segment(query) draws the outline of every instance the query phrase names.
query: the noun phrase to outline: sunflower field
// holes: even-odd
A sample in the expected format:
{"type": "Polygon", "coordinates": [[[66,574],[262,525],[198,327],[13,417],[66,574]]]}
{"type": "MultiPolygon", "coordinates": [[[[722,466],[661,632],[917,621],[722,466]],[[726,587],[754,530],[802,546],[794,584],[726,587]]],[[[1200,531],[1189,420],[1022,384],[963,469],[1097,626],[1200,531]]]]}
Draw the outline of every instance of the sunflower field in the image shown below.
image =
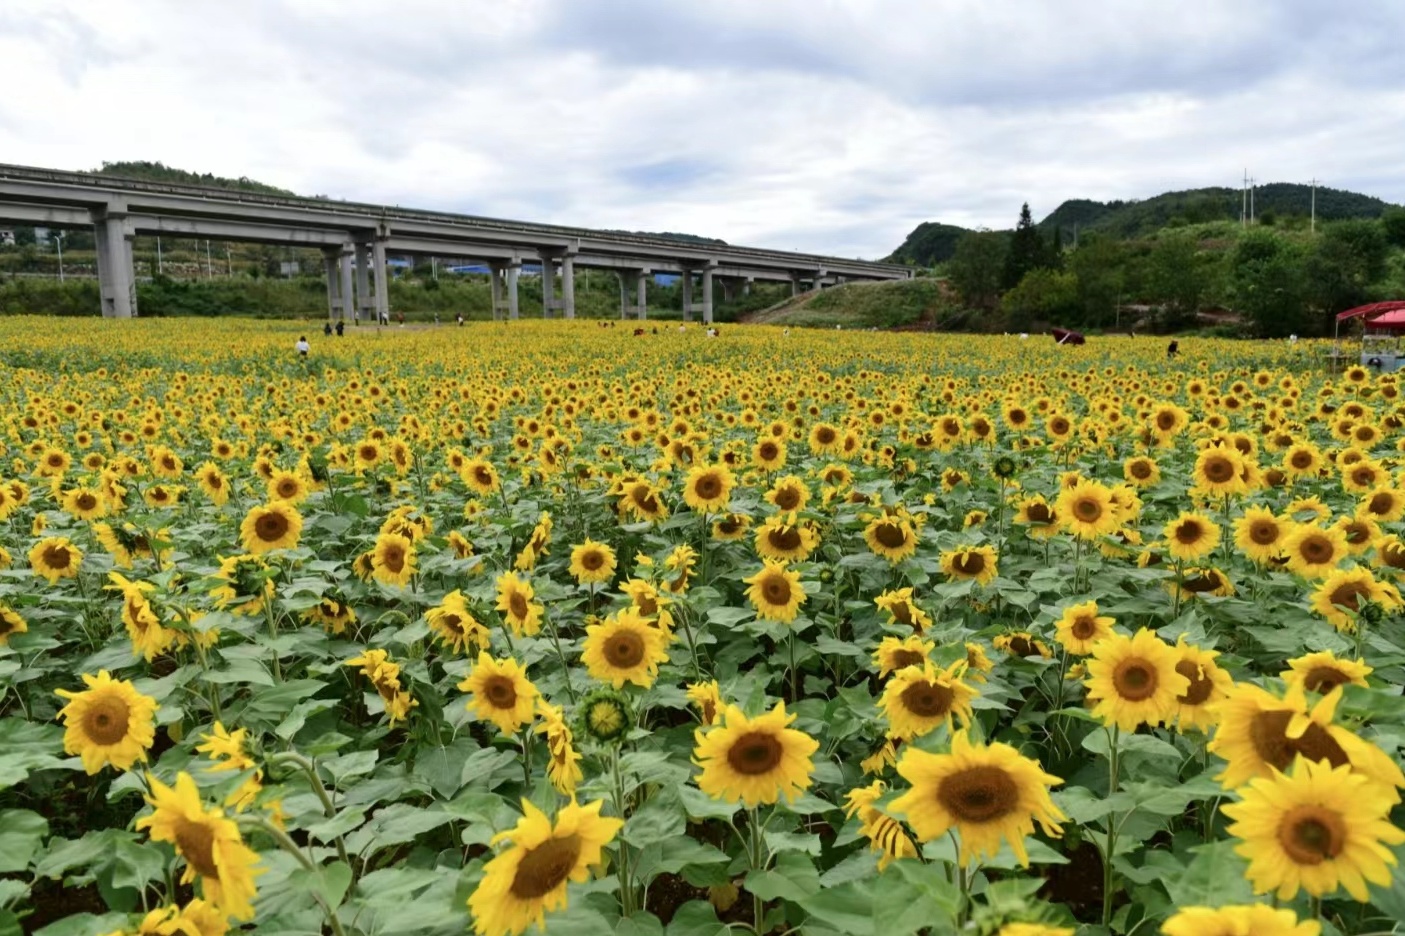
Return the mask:
{"type": "Polygon", "coordinates": [[[0,934],[425,934],[930,936],[1360,936],[1401,931],[1405,717],[1405,381],[1356,368],[1328,375],[1313,346],[1186,339],[1170,362],[1158,340],[1106,338],[1077,349],[1010,337],[658,327],[527,321],[440,329],[353,329],[299,357],[286,323],[0,319],[0,934]]]}

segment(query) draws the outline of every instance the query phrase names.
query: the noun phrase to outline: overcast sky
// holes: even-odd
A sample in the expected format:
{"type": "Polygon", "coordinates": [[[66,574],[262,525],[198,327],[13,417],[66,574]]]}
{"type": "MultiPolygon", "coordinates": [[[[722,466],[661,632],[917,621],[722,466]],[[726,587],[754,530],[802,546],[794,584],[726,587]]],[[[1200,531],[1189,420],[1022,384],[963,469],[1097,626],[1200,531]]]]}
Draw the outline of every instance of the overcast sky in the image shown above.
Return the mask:
{"type": "Polygon", "coordinates": [[[562,224],[701,234],[750,245],[870,258],[887,255],[920,220],[1008,228],[1026,199],[1038,219],[1069,197],[1132,198],[1203,185],[1236,185],[1246,166],[1260,181],[1326,180],[1326,184],[1405,202],[1405,75],[1398,44],[1405,35],[1405,3],[1396,0],[626,0],[0,0],[0,161],[72,169],[96,168],[104,161],[146,159],[196,171],[252,178],[303,193],[562,224]]]}

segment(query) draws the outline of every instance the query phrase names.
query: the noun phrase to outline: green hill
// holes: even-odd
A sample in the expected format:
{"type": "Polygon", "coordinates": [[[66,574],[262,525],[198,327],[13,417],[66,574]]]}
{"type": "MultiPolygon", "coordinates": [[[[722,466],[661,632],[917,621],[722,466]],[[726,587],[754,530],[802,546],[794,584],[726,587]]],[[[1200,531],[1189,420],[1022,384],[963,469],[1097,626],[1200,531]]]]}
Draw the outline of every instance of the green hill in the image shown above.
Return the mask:
{"type": "Polygon", "coordinates": [[[273,195],[294,196],[293,192],[272,186],[244,177],[235,179],[218,176],[210,173],[197,173],[166,166],[162,162],[138,161],[103,162],[101,169],[93,170],[94,174],[149,181],[237,190],[273,195]]]}
{"type": "Polygon", "coordinates": [[[923,222],[909,234],[905,242],[886,259],[890,262],[905,263],[920,266],[930,266],[946,261],[954,254],[957,242],[968,230],[958,226],[935,222],[923,222]]]}

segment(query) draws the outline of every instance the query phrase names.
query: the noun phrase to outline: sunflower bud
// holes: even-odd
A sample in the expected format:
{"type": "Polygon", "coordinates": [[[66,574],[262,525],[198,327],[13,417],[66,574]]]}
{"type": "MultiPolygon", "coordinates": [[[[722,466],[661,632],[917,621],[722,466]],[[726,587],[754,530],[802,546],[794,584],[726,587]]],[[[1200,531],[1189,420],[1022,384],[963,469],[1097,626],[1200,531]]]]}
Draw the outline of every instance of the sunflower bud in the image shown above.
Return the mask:
{"type": "Polygon", "coordinates": [[[581,721],[585,734],[603,744],[619,744],[633,726],[633,715],[629,701],[624,694],[608,688],[600,688],[585,696],[581,704],[581,721]]]}

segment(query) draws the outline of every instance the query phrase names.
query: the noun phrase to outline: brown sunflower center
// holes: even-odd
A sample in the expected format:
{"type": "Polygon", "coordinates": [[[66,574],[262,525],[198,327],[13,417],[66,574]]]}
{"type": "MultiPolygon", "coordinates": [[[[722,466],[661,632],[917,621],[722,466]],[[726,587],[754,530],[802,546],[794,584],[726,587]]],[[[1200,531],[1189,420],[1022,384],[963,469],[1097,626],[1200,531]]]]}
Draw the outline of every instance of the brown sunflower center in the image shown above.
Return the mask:
{"type": "Polygon", "coordinates": [[[912,625],[912,612],[910,606],[904,601],[896,601],[888,609],[896,621],[906,625],[912,625]]]}
{"type": "Polygon", "coordinates": [[[1285,711],[1265,711],[1254,715],[1249,730],[1250,739],[1258,756],[1267,764],[1281,771],[1288,769],[1296,755],[1300,754],[1312,761],[1326,760],[1334,767],[1340,767],[1349,762],[1346,753],[1328,731],[1316,723],[1310,724],[1299,738],[1289,739],[1286,733],[1293,713],[1285,711]]]}
{"type": "Polygon", "coordinates": [[[1015,811],[1019,802],[1019,787],[1006,771],[994,765],[982,765],[967,768],[944,777],[938,785],[937,800],[958,822],[974,824],[996,822],[1015,811]]]}
{"type": "Polygon", "coordinates": [[[1078,519],[1086,523],[1093,523],[1102,517],[1104,509],[1100,501],[1092,498],[1084,497],[1076,499],[1073,505],[1073,512],[1078,519]]]}
{"type": "Polygon", "coordinates": [[[1195,545],[1205,536],[1205,529],[1199,521],[1192,519],[1188,519],[1177,525],[1174,532],[1175,540],[1184,545],[1195,545]]]}
{"type": "Polygon", "coordinates": [[[599,571],[605,564],[605,557],[602,552],[595,550],[588,550],[581,557],[581,566],[588,571],[599,571]]]}
{"type": "Polygon", "coordinates": [[[405,561],[405,550],[398,543],[388,543],[380,551],[381,564],[392,573],[399,573],[403,569],[405,561]]]}
{"type": "Polygon", "coordinates": [[[774,461],[778,455],[778,448],[773,442],[764,442],[759,446],[758,453],[760,460],[767,462],[774,461]]]}
{"type": "Polygon", "coordinates": [[[836,435],[835,430],[827,426],[823,426],[816,430],[816,440],[822,445],[831,445],[835,441],[836,435]]]}
{"type": "Polygon", "coordinates": [[[1395,505],[1395,500],[1393,495],[1387,492],[1379,492],[1371,497],[1368,503],[1367,508],[1370,512],[1378,516],[1382,516],[1390,513],[1393,509],[1395,505]]]}
{"type": "Polygon", "coordinates": [[[874,537],[883,546],[890,549],[898,549],[907,544],[907,534],[900,524],[885,522],[877,525],[874,531],[874,537]]]}
{"type": "Polygon", "coordinates": [[[1338,668],[1330,666],[1315,666],[1307,672],[1303,679],[1304,686],[1307,690],[1324,694],[1329,693],[1338,686],[1351,682],[1350,676],[1338,668]]]}
{"type": "Polygon", "coordinates": [[[1236,477],[1236,472],[1232,462],[1223,456],[1212,456],[1205,461],[1203,472],[1206,478],[1212,483],[1221,484],[1231,481],[1236,477]]]}
{"type": "Polygon", "coordinates": [[[1222,587],[1223,582],[1218,572],[1214,570],[1207,570],[1197,575],[1188,578],[1182,583],[1182,587],[1185,591],[1198,594],[1213,592],[1222,587]]]}
{"type": "Polygon", "coordinates": [[[1152,469],[1149,462],[1142,460],[1138,460],[1132,462],[1129,466],[1129,472],[1136,480],[1146,480],[1152,476],[1152,469]]]}
{"type": "Polygon", "coordinates": [[[276,489],[279,496],[286,499],[296,496],[299,490],[299,485],[297,481],[292,479],[283,479],[278,484],[276,489]]]}
{"type": "Polygon", "coordinates": [[[1311,534],[1301,541],[1298,548],[1299,554],[1305,561],[1314,564],[1321,564],[1331,561],[1335,551],[1331,540],[1323,534],[1311,534]]]}
{"type": "Polygon", "coordinates": [[[951,688],[942,684],[922,680],[914,682],[903,690],[900,697],[904,708],[920,718],[940,718],[948,714],[955,697],[951,688]]]}
{"type": "Polygon", "coordinates": [[[1129,657],[1118,664],[1114,669],[1113,682],[1116,691],[1123,700],[1134,702],[1142,701],[1156,694],[1159,683],[1159,676],[1155,665],[1149,661],[1138,657],[1129,657]]]}
{"type": "Polygon", "coordinates": [[[1175,665],[1176,672],[1188,679],[1188,689],[1176,698],[1181,705],[1196,706],[1203,704],[1210,696],[1214,688],[1214,683],[1209,677],[1206,668],[1190,660],[1181,660],[1175,665]]]}
{"type": "Polygon", "coordinates": [[[485,681],[482,692],[484,696],[493,707],[501,709],[510,709],[515,707],[517,700],[517,690],[512,679],[505,676],[494,676],[485,681]]]}
{"type": "Polygon", "coordinates": [[[82,511],[87,511],[95,509],[98,505],[97,499],[91,492],[83,492],[77,496],[75,503],[78,509],[82,511]]]}
{"type": "Polygon", "coordinates": [[[1380,556],[1387,566],[1397,569],[1405,569],[1405,546],[1391,545],[1381,550],[1380,556]]]}
{"type": "Polygon", "coordinates": [[[213,853],[214,833],[209,824],[181,818],[177,820],[174,836],[177,849],[191,867],[203,877],[218,881],[220,877],[213,853]]]}
{"type": "Polygon", "coordinates": [[[95,743],[101,745],[114,745],[125,739],[129,725],[129,708],[121,698],[106,696],[93,702],[88,706],[83,723],[84,733],[95,743]]]}
{"type": "Polygon", "coordinates": [[[797,509],[800,503],[800,493],[797,488],[789,486],[785,486],[776,491],[774,500],[776,506],[782,510],[790,510],[797,509]]]}
{"type": "Polygon", "coordinates": [[[720,496],[722,487],[720,479],[714,474],[707,473],[700,476],[695,482],[694,491],[699,498],[705,500],[714,500],[720,496]]]}
{"type": "Polygon", "coordinates": [[[1342,527],[1349,544],[1360,545],[1367,542],[1371,539],[1371,529],[1369,525],[1359,520],[1355,520],[1342,527]]]}
{"type": "Polygon", "coordinates": [[[1041,503],[1035,503],[1029,505],[1026,510],[1026,515],[1031,523],[1040,524],[1047,524],[1051,522],[1053,518],[1051,509],[1045,504],[1041,503]]]}
{"type": "Polygon", "coordinates": [[[645,648],[644,640],[637,634],[631,631],[620,631],[610,636],[604,643],[603,652],[606,659],[612,666],[623,669],[629,669],[637,666],[644,660],[645,648]]]}
{"type": "Polygon", "coordinates": [[[1074,637],[1080,640],[1088,640],[1097,633],[1097,625],[1096,618],[1092,615],[1083,614],[1075,618],[1070,629],[1074,637]]]}
{"type": "Polygon", "coordinates": [[[986,561],[984,555],[978,552],[962,552],[957,555],[953,564],[954,568],[961,574],[969,576],[976,576],[982,573],[986,567],[986,561]]]}
{"type": "Polygon", "coordinates": [[[1339,605],[1354,611],[1360,611],[1360,598],[1370,599],[1370,590],[1363,582],[1349,581],[1341,584],[1334,588],[1330,594],[1330,601],[1332,605],[1339,605]]]}
{"type": "Polygon", "coordinates": [[[784,751],[779,739],[769,732],[748,732],[740,737],[732,744],[727,753],[728,764],[736,772],[746,776],[755,776],[767,773],[777,768],[781,763],[784,751]]]}
{"type": "Polygon", "coordinates": [[[1176,423],[1176,416],[1173,412],[1167,411],[1161,411],[1156,415],[1155,420],[1156,426],[1163,431],[1169,431],[1175,427],[1176,423]]]}
{"type": "Polygon", "coordinates": [[[276,542],[285,536],[289,530],[288,518],[277,512],[268,512],[259,516],[254,525],[256,535],[262,541],[267,543],[276,542]]]}
{"type": "Polygon", "coordinates": [[[45,566],[52,569],[65,569],[69,566],[71,559],[71,551],[64,545],[50,545],[45,548],[42,556],[45,566]]]}
{"type": "Polygon", "coordinates": [[[538,900],[565,883],[579,858],[582,845],[580,836],[574,833],[560,838],[554,837],[531,849],[521,858],[509,889],[512,896],[521,900],[538,900]]]}
{"type": "Polygon", "coordinates": [[[1364,487],[1373,485],[1377,479],[1375,469],[1368,465],[1363,465],[1352,470],[1351,475],[1354,482],[1359,485],[1364,487]]]}
{"type": "Polygon", "coordinates": [[[1280,820],[1277,831],[1277,837],[1285,852],[1292,861],[1300,865],[1316,865],[1339,856],[1345,848],[1348,828],[1339,813],[1319,805],[1307,804],[1292,808],[1280,820]]]}
{"type": "Polygon", "coordinates": [[[512,617],[520,621],[526,619],[528,615],[528,603],[524,595],[517,591],[513,591],[510,595],[508,601],[509,612],[512,617]]]}
{"type": "Polygon", "coordinates": [[[802,545],[802,538],[797,528],[789,526],[785,526],[769,530],[767,537],[769,545],[778,551],[787,552],[797,549],[802,545]]]}
{"type": "Polygon", "coordinates": [[[766,602],[771,605],[782,606],[786,605],[791,601],[792,591],[789,581],[780,575],[772,575],[763,580],[761,592],[766,602]]]}
{"type": "Polygon", "coordinates": [[[1250,540],[1256,544],[1262,546],[1272,545],[1277,541],[1279,533],[1279,526],[1274,520],[1262,519],[1254,521],[1250,526],[1249,533],[1250,540]]]}
{"type": "Polygon", "coordinates": [[[484,466],[477,466],[474,470],[473,474],[477,484],[483,487],[491,487],[493,482],[492,473],[484,466]]]}
{"type": "Polygon", "coordinates": [[[1312,466],[1314,459],[1310,452],[1303,450],[1299,450],[1292,453],[1289,459],[1289,464],[1295,469],[1301,471],[1306,470],[1312,466]]]}
{"type": "Polygon", "coordinates": [[[920,665],[924,662],[925,656],[919,652],[907,649],[901,649],[893,652],[890,658],[890,669],[895,670],[900,670],[909,666],[920,665]]]}

